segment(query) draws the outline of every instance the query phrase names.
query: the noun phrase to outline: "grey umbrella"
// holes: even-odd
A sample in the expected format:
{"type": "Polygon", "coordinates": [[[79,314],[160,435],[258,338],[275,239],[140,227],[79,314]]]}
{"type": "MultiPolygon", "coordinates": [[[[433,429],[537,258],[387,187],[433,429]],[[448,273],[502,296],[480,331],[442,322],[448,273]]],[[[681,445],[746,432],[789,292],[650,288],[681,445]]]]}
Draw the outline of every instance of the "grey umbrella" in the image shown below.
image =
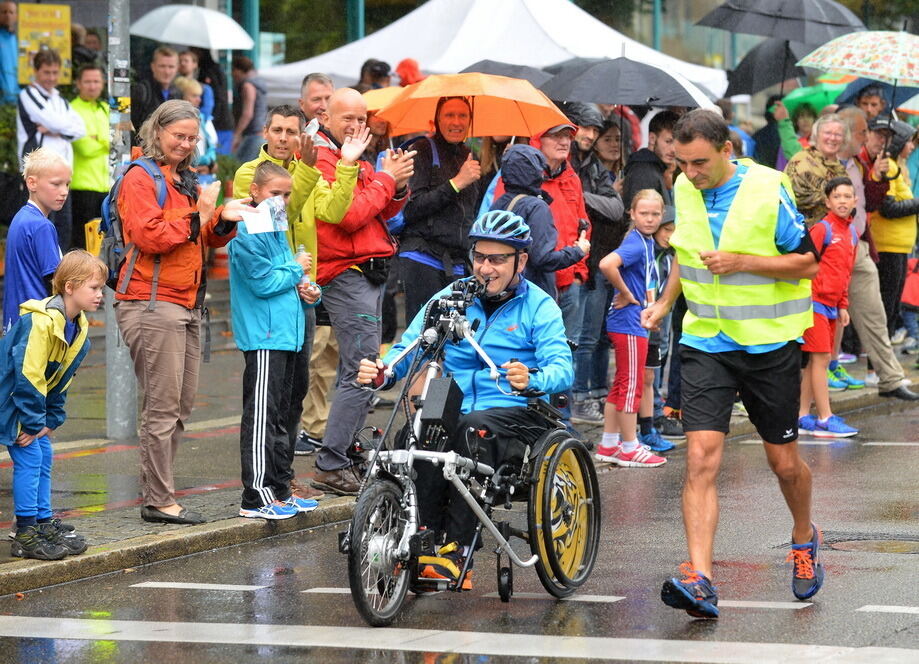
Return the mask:
{"type": "Polygon", "coordinates": [[[486,59],[477,62],[463,69],[460,73],[474,72],[505,76],[530,81],[536,88],[547,81],[552,78],[553,74],[547,72],[537,68],[523,65],[519,65],[486,59]]]}
{"type": "Polygon", "coordinates": [[[796,62],[816,48],[796,42],[789,42],[783,39],[772,38],[762,42],[749,51],[734,70],[728,73],[729,86],[724,96],[728,97],[741,94],[754,94],[766,88],[789,79],[806,76],[806,69],[796,66],[796,62]]]}
{"type": "Polygon", "coordinates": [[[718,28],[732,32],[759,35],[810,44],[822,44],[836,37],[858,30],[865,30],[865,26],[853,12],[834,0],[728,0],[701,18],[697,25],[718,28]]]}

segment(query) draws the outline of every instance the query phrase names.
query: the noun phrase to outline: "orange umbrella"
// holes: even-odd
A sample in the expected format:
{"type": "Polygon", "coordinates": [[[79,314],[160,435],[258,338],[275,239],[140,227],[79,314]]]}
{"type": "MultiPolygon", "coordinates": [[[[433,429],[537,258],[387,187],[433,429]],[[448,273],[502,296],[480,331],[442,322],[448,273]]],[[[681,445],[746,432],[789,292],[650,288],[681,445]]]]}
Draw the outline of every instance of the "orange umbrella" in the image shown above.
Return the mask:
{"type": "Polygon", "coordinates": [[[415,84],[405,87],[400,95],[378,112],[377,117],[389,121],[392,135],[398,135],[433,130],[435,111],[438,99],[451,96],[466,97],[472,108],[472,123],[469,135],[478,137],[503,135],[532,136],[558,125],[570,123],[566,117],[545,95],[526,80],[472,72],[459,74],[432,75],[415,84]]]}
{"type": "Polygon", "coordinates": [[[368,112],[378,111],[386,106],[405,89],[401,86],[389,86],[384,88],[372,89],[364,92],[363,96],[367,105],[368,112]]]}

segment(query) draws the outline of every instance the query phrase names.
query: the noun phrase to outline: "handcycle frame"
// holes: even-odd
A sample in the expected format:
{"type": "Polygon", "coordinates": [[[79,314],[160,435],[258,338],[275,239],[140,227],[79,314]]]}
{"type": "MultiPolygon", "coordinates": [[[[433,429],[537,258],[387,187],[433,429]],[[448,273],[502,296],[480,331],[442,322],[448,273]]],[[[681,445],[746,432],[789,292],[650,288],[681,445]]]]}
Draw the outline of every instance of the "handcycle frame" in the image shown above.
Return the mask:
{"type": "MultiPolygon", "coordinates": [[[[365,619],[373,625],[388,625],[401,607],[407,584],[417,584],[417,556],[434,550],[434,532],[420,528],[413,465],[416,458],[442,468],[443,477],[450,482],[479,521],[470,550],[474,549],[484,526],[497,542],[499,594],[504,602],[512,595],[512,568],[501,566],[502,553],[517,567],[533,567],[541,557],[535,553],[526,559],[518,555],[509,542],[510,535],[531,539],[526,533],[505,522],[495,522],[490,515],[494,500],[503,493],[506,507],[510,508],[516,480],[529,477],[530,447],[526,446],[519,474],[504,477],[505,466],[496,469],[475,459],[448,452],[419,449],[429,436],[441,439],[451,434],[431,423],[425,424],[422,417],[431,384],[441,373],[447,345],[468,341],[487,368],[499,391],[505,394],[534,397],[544,394],[533,390],[507,391],[499,385],[503,376],[493,361],[475,339],[476,326],[465,318],[466,308],[485,290],[477,281],[456,281],[450,294],[428,304],[424,314],[425,330],[396,356],[384,371],[384,378],[391,380],[395,377],[394,367],[417,351],[408,371],[395,408],[382,432],[374,442],[372,454],[358,493],[358,507],[348,531],[340,535],[340,551],[349,554],[349,575],[355,604],[365,619]],[[366,567],[378,570],[395,570],[392,581],[396,588],[392,611],[366,607],[374,592],[383,598],[391,582],[369,576],[377,591],[367,587],[366,578],[362,590],[354,588],[364,570],[354,569],[359,551],[352,551],[353,546],[362,547],[364,541],[352,542],[363,495],[367,492],[371,502],[386,492],[386,483],[398,489],[387,499],[394,505],[397,499],[402,522],[397,541],[391,534],[374,534],[366,544],[366,567]],[[404,448],[393,449],[393,427],[401,407],[410,426],[404,448]],[[424,378],[414,414],[409,409],[409,392],[423,370],[424,378]],[[481,484],[472,474],[485,477],[481,484]]],[[[528,405],[546,419],[547,427],[544,439],[562,429],[559,412],[534,398],[528,405]]],[[[457,580],[424,581],[426,589],[460,591],[471,564],[468,556],[457,580]]],[[[588,566],[588,573],[595,557],[595,544],[588,566]]],[[[368,513],[368,525],[374,515],[368,513]]],[[[538,567],[542,581],[544,571],[538,567]]],[[[562,597],[560,590],[552,594],[562,597]]]]}

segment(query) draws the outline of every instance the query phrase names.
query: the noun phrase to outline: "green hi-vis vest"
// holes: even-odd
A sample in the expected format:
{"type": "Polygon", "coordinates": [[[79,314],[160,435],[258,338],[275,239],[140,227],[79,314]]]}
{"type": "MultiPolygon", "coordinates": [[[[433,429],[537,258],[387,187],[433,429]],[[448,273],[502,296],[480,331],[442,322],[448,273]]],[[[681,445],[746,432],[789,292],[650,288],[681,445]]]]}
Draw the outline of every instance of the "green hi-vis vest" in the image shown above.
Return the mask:
{"type": "MultiPolygon", "coordinates": [[[[703,196],[683,174],[675,182],[676,229],[670,241],[676,250],[683,293],[689,308],[683,323],[684,333],[710,339],[722,331],[738,344],[746,346],[776,343],[798,339],[813,323],[810,279],[784,280],[747,272],[716,276],[706,268],[698,253],[716,249],[703,196]]],[[[786,176],[778,171],[756,164],[750,164],[728,212],[721,232],[718,250],[741,254],[764,256],[780,255],[775,243],[780,187],[784,186],[793,201],[794,197],[786,176]]]]}

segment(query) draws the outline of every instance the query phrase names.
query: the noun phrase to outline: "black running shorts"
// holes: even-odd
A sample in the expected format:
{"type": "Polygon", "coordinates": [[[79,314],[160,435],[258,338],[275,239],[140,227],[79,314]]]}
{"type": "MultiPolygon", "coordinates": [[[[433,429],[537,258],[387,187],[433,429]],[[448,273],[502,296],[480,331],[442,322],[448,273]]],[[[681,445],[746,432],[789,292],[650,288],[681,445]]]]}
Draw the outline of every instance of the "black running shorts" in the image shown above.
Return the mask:
{"type": "Polygon", "coordinates": [[[717,431],[728,434],[733,403],[738,392],[758,433],[769,443],[782,444],[796,440],[798,436],[798,415],[800,392],[801,351],[798,342],[791,341],[781,348],[765,353],[753,354],[742,351],[708,353],[685,345],[681,346],[682,400],[681,420],[685,431],[717,431]]]}

